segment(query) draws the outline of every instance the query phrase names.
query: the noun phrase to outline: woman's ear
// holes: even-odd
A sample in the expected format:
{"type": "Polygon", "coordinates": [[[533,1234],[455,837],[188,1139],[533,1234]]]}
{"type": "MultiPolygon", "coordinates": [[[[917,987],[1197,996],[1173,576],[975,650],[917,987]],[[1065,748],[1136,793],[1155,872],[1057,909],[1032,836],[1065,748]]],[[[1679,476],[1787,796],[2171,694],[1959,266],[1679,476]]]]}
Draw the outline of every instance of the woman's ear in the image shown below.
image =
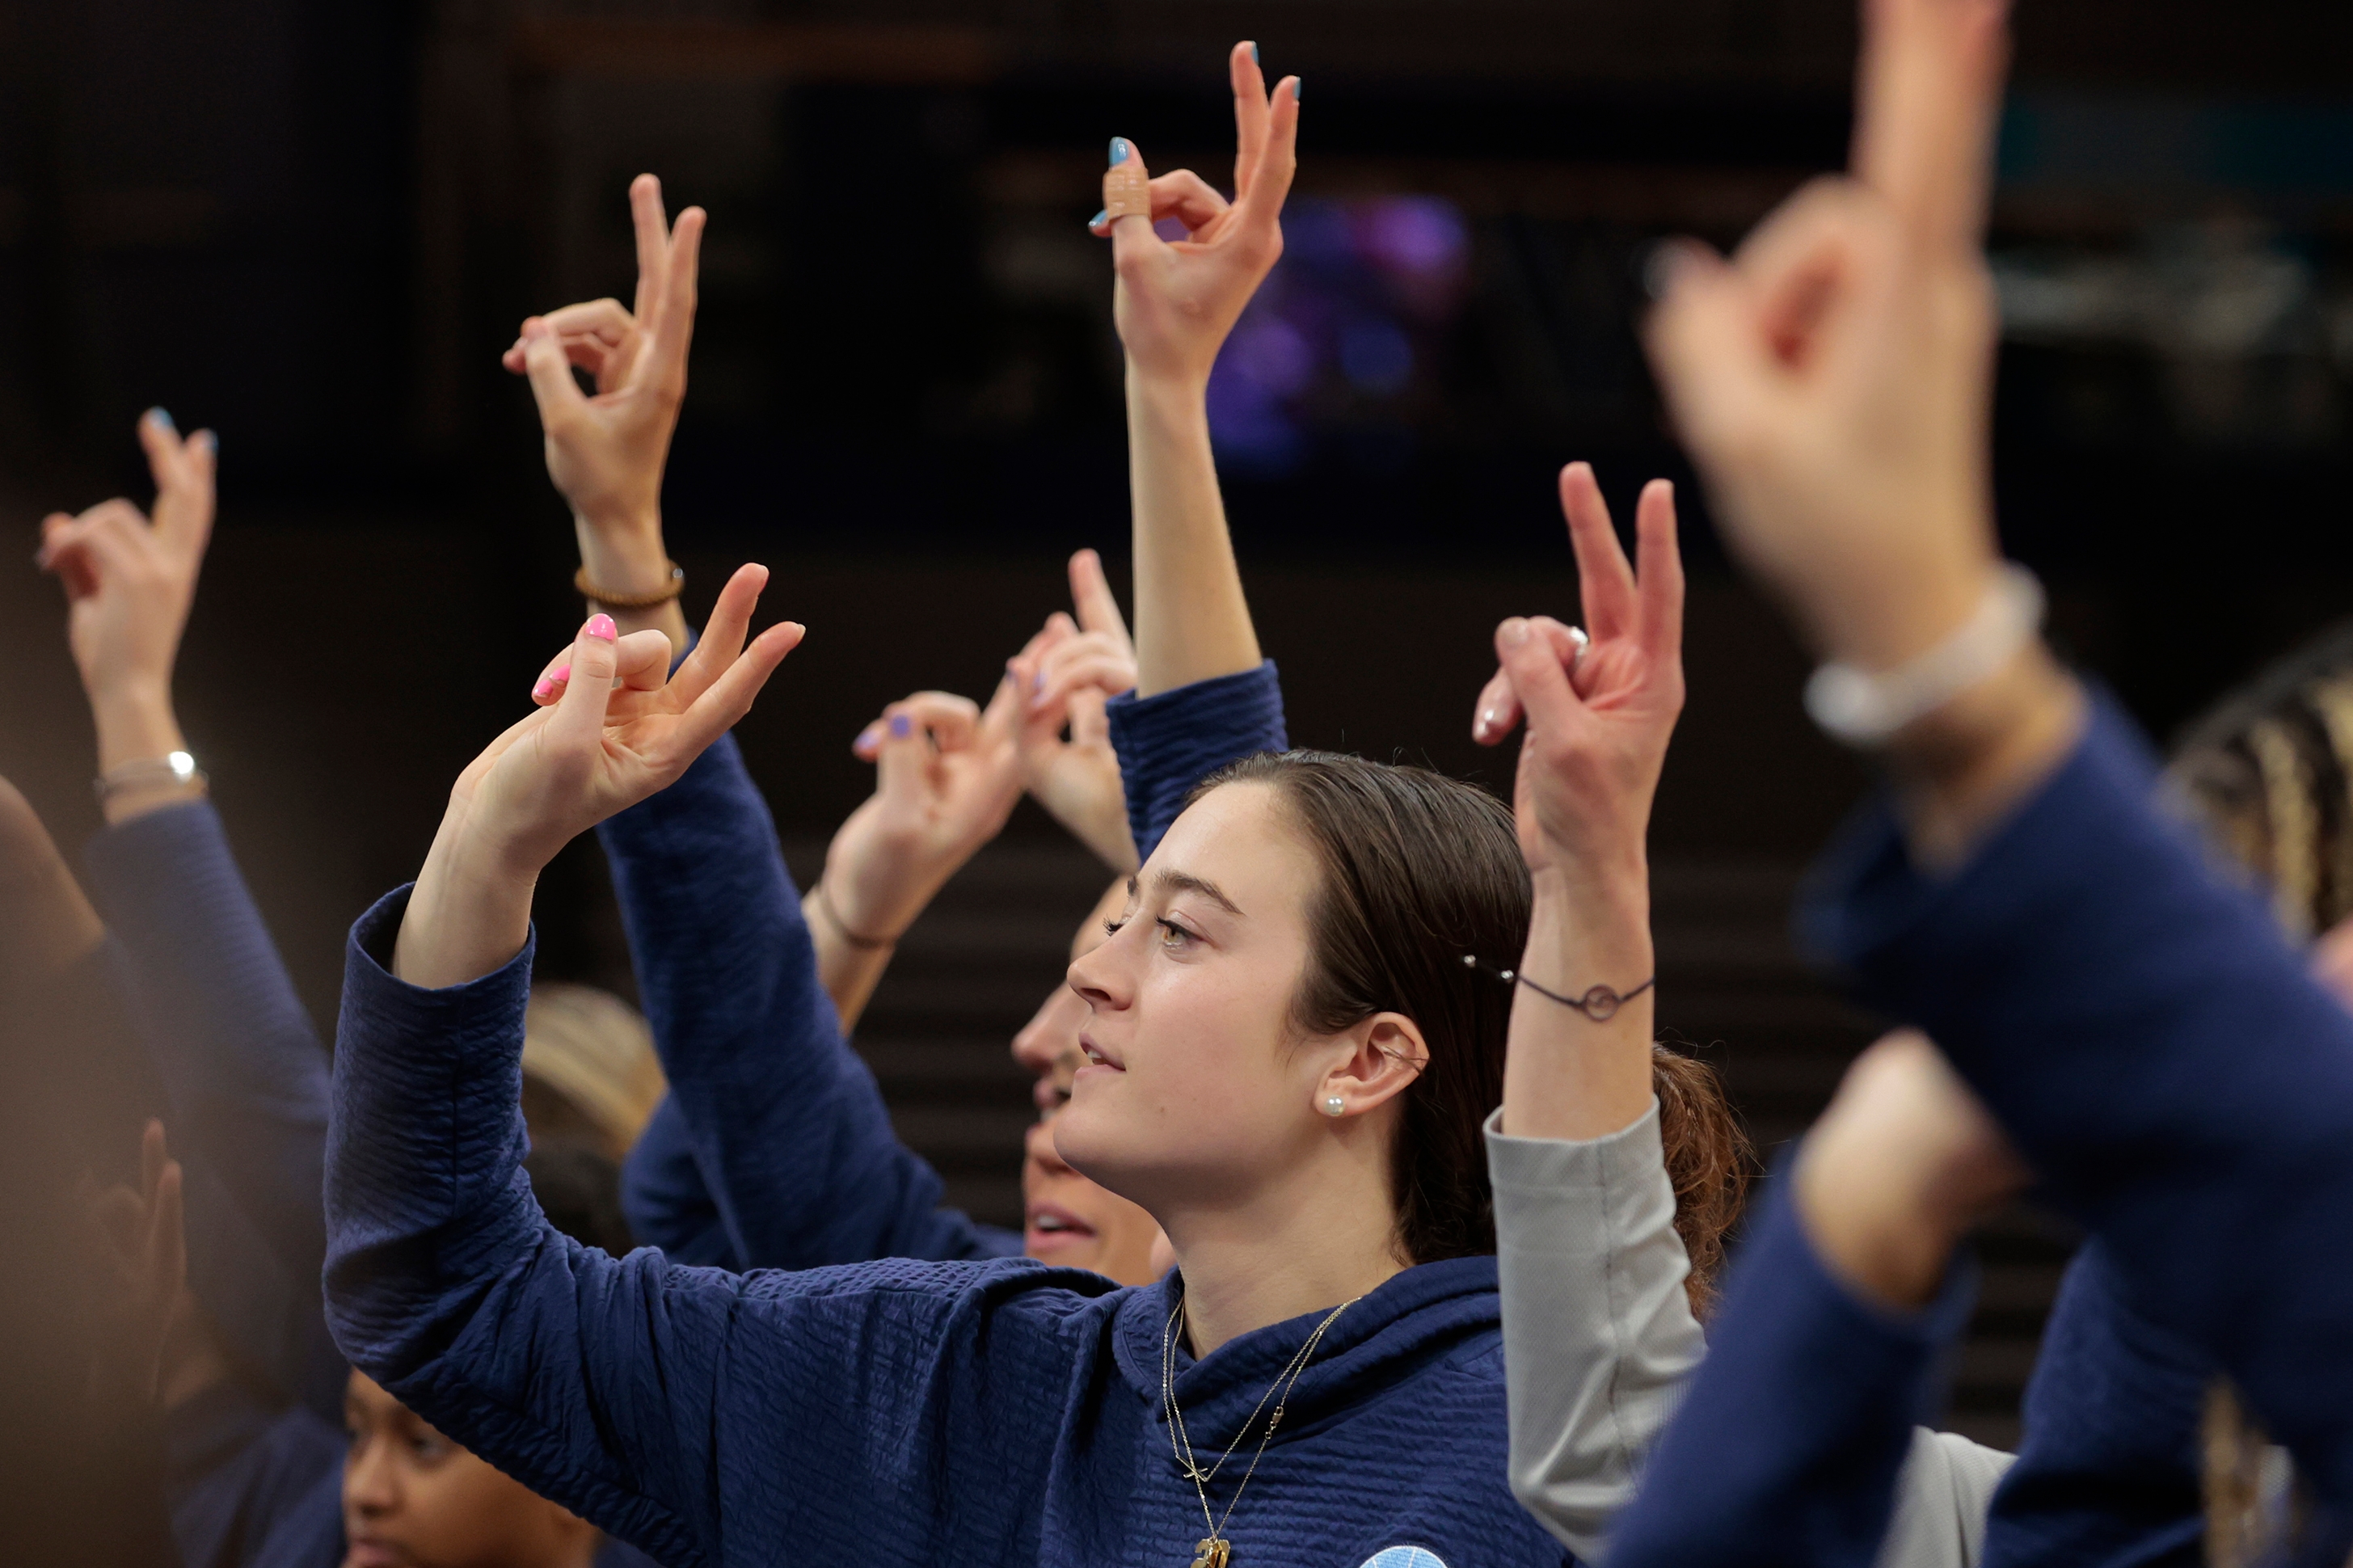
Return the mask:
{"type": "Polygon", "coordinates": [[[1383,1012],[1363,1021],[1339,1038],[1354,1047],[1325,1074],[1316,1088],[1316,1110],[1335,1120],[1363,1114],[1390,1100],[1411,1084],[1429,1063],[1430,1052],[1422,1034],[1412,1020],[1398,1013],[1383,1012]]]}

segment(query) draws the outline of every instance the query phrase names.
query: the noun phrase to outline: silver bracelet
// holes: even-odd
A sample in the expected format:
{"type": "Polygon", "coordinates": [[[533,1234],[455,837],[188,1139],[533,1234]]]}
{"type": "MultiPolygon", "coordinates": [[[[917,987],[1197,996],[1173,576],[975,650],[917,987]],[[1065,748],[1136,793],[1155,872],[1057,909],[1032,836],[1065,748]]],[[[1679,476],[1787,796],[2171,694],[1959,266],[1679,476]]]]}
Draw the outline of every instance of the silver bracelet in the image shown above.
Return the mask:
{"type": "Polygon", "coordinates": [[[208,784],[208,775],[197,767],[192,754],[182,749],[159,758],[142,759],[121,763],[93,780],[94,794],[101,805],[116,795],[144,788],[195,785],[201,787],[208,784]]]}
{"type": "Polygon", "coordinates": [[[2015,563],[2004,562],[1972,616],[1942,642],[1890,670],[1873,673],[1841,662],[1817,668],[1804,689],[1804,707],[1814,722],[1833,738],[1858,749],[1880,745],[1908,725],[1941,707],[1999,669],[2040,629],[2046,603],[2042,588],[2032,574],[2015,563]]]}

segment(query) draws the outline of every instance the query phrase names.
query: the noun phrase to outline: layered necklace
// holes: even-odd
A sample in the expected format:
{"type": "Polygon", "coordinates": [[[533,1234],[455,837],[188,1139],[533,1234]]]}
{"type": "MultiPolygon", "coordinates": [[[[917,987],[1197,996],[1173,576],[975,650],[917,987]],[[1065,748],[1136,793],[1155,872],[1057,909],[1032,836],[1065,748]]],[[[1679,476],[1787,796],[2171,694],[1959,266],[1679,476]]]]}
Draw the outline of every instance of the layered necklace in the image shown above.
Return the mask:
{"type": "Polygon", "coordinates": [[[1282,1420],[1290,1394],[1330,1326],[1361,1296],[1335,1308],[1320,1323],[1271,1385],[1223,1455],[1206,1471],[1198,1467],[1174,1390],[1176,1333],[1186,1314],[1181,1298],[1164,1326],[1163,1367],[1164,1403],[1176,1463],[1196,1487],[1209,1534],[1198,1542],[1192,1568],[1229,1568],[1232,1544],[1224,1533],[1226,1525],[1282,1420]],[[1221,1514],[1213,1514],[1207,1489],[1234,1454],[1271,1399],[1276,1404],[1251,1461],[1221,1514]]]}

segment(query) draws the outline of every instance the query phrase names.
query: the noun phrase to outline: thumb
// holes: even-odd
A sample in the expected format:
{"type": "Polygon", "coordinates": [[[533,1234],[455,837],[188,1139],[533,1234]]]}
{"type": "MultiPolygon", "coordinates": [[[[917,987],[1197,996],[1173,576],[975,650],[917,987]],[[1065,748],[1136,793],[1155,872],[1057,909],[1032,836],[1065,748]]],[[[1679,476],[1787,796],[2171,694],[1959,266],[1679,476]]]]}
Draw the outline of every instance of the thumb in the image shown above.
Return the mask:
{"type": "Polygon", "coordinates": [[[587,400],[574,377],[558,332],[543,318],[533,318],[524,323],[523,335],[525,366],[544,431],[552,436],[586,408],[587,400]]]}
{"type": "Polygon", "coordinates": [[[1148,172],[1140,154],[1125,137],[1113,137],[1110,146],[1110,164],[1103,179],[1103,209],[1098,223],[1107,223],[1113,244],[1114,266],[1123,270],[1147,255],[1166,247],[1153,228],[1148,172]]]}
{"type": "Polygon", "coordinates": [[[926,795],[926,773],[932,757],[930,739],[905,700],[886,708],[875,754],[878,772],[877,793],[890,805],[909,809],[919,808],[926,795]]]}
{"type": "Polygon", "coordinates": [[[1552,640],[1539,625],[1526,618],[1514,616],[1501,623],[1494,637],[1498,658],[1525,713],[1530,732],[1559,733],[1570,726],[1582,705],[1573,689],[1568,673],[1552,640]]]}
{"type": "Polygon", "coordinates": [[[618,665],[617,629],[610,616],[600,612],[585,622],[572,649],[569,681],[556,703],[544,732],[547,742],[558,747],[601,748],[604,726],[618,665]]]}

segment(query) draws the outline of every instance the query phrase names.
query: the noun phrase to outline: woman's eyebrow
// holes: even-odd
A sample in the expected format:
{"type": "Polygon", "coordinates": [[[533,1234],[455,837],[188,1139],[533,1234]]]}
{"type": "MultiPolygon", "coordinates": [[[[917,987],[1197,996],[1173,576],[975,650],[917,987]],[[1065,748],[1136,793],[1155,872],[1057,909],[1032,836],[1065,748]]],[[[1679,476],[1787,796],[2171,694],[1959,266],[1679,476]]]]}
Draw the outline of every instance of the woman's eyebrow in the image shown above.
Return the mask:
{"type": "Polygon", "coordinates": [[[1217,885],[1204,879],[1179,870],[1162,870],[1155,874],[1154,881],[1160,889],[1169,892],[1188,891],[1206,897],[1231,914],[1241,916],[1243,912],[1217,885]]]}

